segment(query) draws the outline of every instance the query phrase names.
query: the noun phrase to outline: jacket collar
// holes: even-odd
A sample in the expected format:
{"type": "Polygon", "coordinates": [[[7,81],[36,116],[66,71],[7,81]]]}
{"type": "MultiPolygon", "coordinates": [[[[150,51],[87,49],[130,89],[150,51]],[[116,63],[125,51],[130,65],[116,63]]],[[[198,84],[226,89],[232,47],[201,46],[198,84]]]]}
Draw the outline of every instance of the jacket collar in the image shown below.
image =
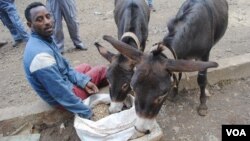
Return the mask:
{"type": "Polygon", "coordinates": [[[31,36],[45,41],[49,43],[52,43],[53,42],[53,38],[51,36],[49,37],[44,37],[40,35],[36,32],[32,32],[31,35],[31,36]]]}

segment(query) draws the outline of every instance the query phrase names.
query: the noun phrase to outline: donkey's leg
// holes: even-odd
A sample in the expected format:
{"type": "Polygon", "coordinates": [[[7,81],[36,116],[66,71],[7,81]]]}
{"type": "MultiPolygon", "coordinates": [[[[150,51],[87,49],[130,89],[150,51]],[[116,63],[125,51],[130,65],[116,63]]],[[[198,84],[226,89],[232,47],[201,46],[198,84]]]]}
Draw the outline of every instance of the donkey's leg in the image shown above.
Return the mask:
{"type": "MultiPolygon", "coordinates": [[[[203,71],[199,71],[197,81],[200,88],[200,104],[198,108],[198,114],[202,116],[203,116],[207,115],[207,111],[208,109],[206,103],[207,99],[206,92],[205,88],[206,90],[207,80],[207,70],[203,71]]],[[[210,57],[206,57],[201,60],[203,61],[207,61],[209,60],[208,58],[210,57]]]]}
{"type": "Polygon", "coordinates": [[[176,83],[172,89],[172,90],[167,98],[169,100],[173,102],[177,101],[178,97],[178,89],[179,83],[181,79],[182,75],[182,73],[178,73],[178,77],[174,76],[175,77],[174,80],[175,78],[174,82],[176,83]]]}
{"type": "Polygon", "coordinates": [[[200,71],[198,74],[198,79],[197,79],[200,89],[200,104],[198,108],[198,111],[199,115],[203,116],[207,115],[207,109],[208,109],[206,105],[207,97],[205,93],[205,90],[207,82],[207,71],[200,71]]]}

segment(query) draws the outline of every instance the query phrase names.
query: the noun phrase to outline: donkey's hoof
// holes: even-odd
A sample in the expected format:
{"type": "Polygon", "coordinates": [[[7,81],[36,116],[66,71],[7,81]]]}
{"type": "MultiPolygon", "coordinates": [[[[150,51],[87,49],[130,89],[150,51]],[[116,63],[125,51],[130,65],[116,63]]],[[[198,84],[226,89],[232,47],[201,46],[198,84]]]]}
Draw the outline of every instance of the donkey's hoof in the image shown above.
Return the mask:
{"type": "Polygon", "coordinates": [[[199,106],[198,110],[198,114],[201,116],[206,116],[208,112],[208,108],[205,106],[199,106]]]}

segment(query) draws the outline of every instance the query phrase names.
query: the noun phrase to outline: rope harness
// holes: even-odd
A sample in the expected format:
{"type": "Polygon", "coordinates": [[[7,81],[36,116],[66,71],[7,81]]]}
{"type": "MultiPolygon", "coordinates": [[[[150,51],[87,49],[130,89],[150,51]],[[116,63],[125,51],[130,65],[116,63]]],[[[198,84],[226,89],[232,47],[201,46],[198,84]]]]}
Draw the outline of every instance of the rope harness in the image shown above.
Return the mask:
{"type": "Polygon", "coordinates": [[[140,42],[137,36],[132,32],[126,32],[122,35],[121,40],[126,37],[128,37],[132,38],[135,42],[137,46],[138,49],[140,49],[141,45],[140,46],[140,42]]]}
{"type": "MultiPolygon", "coordinates": [[[[172,82],[173,82],[172,87],[173,88],[177,88],[181,79],[182,75],[182,72],[176,73],[178,72],[174,72],[168,71],[169,75],[170,74],[172,82]]],[[[174,60],[177,60],[178,59],[176,54],[174,50],[170,47],[163,45],[163,43],[161,42],[157,43],[156,43],[152,46],[157,46],[157,48],[159,47],[163,47],[168,49],[172,55],[174,60]]],[[[166,54],[165,55],[163,51],[162,54],[167,58],[168,58],[166,54]]],[[[172,59],[171,57],[170,59],[172,59]]]]}

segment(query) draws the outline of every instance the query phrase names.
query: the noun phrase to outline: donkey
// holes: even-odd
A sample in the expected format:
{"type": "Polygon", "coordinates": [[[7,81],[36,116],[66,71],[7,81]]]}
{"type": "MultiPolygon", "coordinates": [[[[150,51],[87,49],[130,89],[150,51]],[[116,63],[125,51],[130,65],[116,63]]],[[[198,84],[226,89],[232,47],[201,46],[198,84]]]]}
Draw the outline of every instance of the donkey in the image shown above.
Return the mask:
{"type": "MultiPolygon", "coordinates": [[[[145,1],[146,0],[116,0],[115,3],[114,17],[118,30],[118,39],[127,44],[133,48],[142,51],[144,51],[146,45],[146,41],[148,36],[148,26],[150,15],[150,11],[145,1]]],[[[130,83],[132,76],[134,72],[134,65],[133,61],[125,57],[121,54],[115,54],[108,51],[107,49],[96,42],[95,45],[98,49],[99,53],[107,60],[111,63],[107,71],[107,79],[110,85],[110,96],[112,101],[108,112],[113,113],[118,112],[122,110],[123,104],[128,94],[131,90],[130,83]]]]}
{"type": "Polygon", "coordinates": [[[166,99],[167,95],[173,91],[173,87],[177,85],[176,81],[171,81],[171,79],[174,75],[173,72],[188,72],[199,71],[197,80],[200,88],[200,103],[198,110],[199,115],[204,116],[207,114],[207,108],[206,104],[207,98],[205,94],[205,89],[207,81],[207,69],[216,67],[219,65],[215,62],[210,62],[209,57],[210,51],[215,44],[221,39],[227,29],[228,21],[228,5],[226,0],[186,0],[178,12],[175,18],[170,21],[168,25],[169,33],[164,38],[162,42],[158,44],[157,48],[153,50],[148,54],[146,54],[110,36],[105,35],[104,39],[112,43],[114,48],[116,48],[121,54],[130,59],[136,64],[136,69],[131,80],[131,87],[135,94],[135,105],[136,113],[138,118],[135,124],[136,132],[132,138],[135,138],[142,135],[150,130],[153,120],[157,115],[163,103],[166,99]],[[169,48],[177,59],[169,59],[163,52],[163,50],[169,48]],[[190,59],[196,59],[196,61],[188,60],[190,59]]]}

